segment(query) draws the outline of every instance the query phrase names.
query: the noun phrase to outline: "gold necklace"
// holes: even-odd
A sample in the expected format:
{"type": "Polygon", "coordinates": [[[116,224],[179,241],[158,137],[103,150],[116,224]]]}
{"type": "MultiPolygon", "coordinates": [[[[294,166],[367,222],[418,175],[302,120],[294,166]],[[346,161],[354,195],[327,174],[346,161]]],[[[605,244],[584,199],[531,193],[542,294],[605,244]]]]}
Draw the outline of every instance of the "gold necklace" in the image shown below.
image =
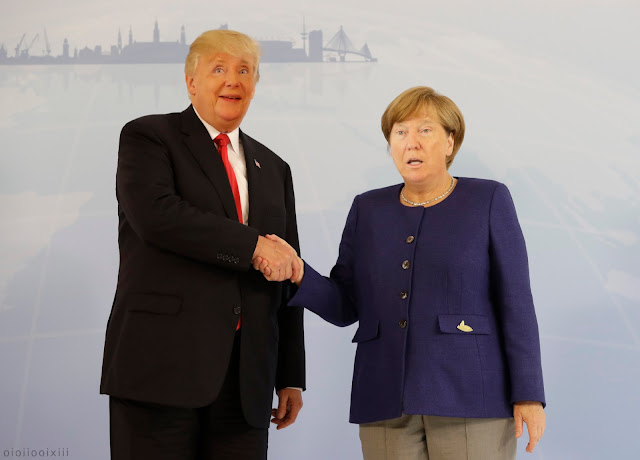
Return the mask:
{"type": "Polygon", "coordinates": [[[404,194],[404,185],[400,194],[403,201],[413,206],[423,206],[439,200],[441,199],[450,193],[454,186],[454,179],[455,178],[451,177],[451,183],[448,189],[441,195],[428,201],[417,203],[407,199],[404,194]]]}

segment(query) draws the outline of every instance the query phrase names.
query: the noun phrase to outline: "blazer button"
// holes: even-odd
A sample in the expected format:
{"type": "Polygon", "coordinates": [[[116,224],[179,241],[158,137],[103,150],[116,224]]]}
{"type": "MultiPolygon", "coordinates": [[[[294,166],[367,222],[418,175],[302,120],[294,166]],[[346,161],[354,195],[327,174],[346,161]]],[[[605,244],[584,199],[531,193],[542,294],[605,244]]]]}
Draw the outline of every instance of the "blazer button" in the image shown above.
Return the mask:
{"type": "Polygon", "coordinates": [[[402,264],[402,268],[406,270],[410,268],[411,264],[409,260],[405,260],[402,264]]]}
{"type": "Polygon", "coordinates": [[[399,321],[399,326],[402,328],[406,328],[407,324],[407,321],[403,319],[399,321]]]}
{"type": "Polygon", "coordinates": [[[401,299],[407,299],[408,295],[408,292],[406,290],[402,290],[400,294],[401,299]]]}
{"type": "Polygon", "coordinates": [[[410,244],[411,243],[415,240],[414,236],[408,236],[406,239],[406,243],[410,244]]]}
{"type": "Polygon", "coordinates": [[[222,259],[222,255],[219,253],[218,252],[217,257],[218,260],[222,259]]]}
{"type": "Polygon", "coordinates": [[[241,307],[239,306],[237,306],[233,308],[233,311],[235,315],[239,315],[241,312],[241,307]]]}

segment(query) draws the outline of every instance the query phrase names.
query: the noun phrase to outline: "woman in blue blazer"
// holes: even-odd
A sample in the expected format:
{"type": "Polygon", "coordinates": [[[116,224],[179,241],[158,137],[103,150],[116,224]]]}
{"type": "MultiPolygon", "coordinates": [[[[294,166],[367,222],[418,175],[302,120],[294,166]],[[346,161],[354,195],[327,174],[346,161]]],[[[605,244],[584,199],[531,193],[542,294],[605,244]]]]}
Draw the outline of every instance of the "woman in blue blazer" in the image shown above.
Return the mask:
{"type": "MultiPolygon", "coordinates": [[[[360,436],[365,460],[398,459],[515,459],[516,443],[526,422],[529,433],[528,453],[533,451],[545,428],[544,395],[537,322],[531,294],[525,243],[507,186],[490,180],[451,177],[448,170],[464,139],[464,119],[455,103],[427,87],[416,87],[403,92],[388,106],[382,117],[382,128],[394,162],[405,182],[356,196],[345,224],[337,262],[327,279],[307,264],[302,277],[294,281],[300,286],[289,305],[303,306],[335,325],[344,326],[360,321],[353,342],[358,344],[354,367],[350,421],[360,424],[360,436]]],[[[266,262],[261,267],[268,278],[269,271],[266,262]]]]}

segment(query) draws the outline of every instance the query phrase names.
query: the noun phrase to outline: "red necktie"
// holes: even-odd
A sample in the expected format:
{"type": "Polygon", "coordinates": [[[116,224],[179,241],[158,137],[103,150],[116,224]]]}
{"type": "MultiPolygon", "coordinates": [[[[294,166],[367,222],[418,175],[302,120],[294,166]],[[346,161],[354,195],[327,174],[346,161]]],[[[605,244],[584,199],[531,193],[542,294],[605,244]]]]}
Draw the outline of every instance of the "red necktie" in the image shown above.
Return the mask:
{"type": "Polygon", "coordinates": [[[243,216],[242,214],[241,203],[238,186],[235,174],[228,158],[228,151],[227,146],[230,142],[227,134],[221,133],[214,140],[224,165],[231,187],[236,207],[239,222],[243,224],[243,216]]]}
{"type": "MultiPolygon", "coordinates": [[[[240,198],[238,186],[235,174],[228,158],[228,151],[227,146],[230,141],[228,135],[221,132],[214,140],[224,165],[231,187],[236,207],[239,222],[243,224],[243,218],[240,198]]],[[[236,329],[237,331],[240,327],[241,323],[241,317],[240,317],[236,329]]]]}

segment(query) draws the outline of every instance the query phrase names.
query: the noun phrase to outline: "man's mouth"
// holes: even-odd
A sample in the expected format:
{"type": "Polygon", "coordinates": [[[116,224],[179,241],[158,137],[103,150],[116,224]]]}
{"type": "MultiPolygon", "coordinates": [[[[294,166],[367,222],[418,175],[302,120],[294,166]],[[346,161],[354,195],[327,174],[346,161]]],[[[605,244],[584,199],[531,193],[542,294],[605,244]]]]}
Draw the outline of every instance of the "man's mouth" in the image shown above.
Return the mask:
{"type": "Polygon", "coordinates": [[[242,98],[238,96],[233,96],[221,95],[220,97],[227,100],[239,100],[242,98]]]}

